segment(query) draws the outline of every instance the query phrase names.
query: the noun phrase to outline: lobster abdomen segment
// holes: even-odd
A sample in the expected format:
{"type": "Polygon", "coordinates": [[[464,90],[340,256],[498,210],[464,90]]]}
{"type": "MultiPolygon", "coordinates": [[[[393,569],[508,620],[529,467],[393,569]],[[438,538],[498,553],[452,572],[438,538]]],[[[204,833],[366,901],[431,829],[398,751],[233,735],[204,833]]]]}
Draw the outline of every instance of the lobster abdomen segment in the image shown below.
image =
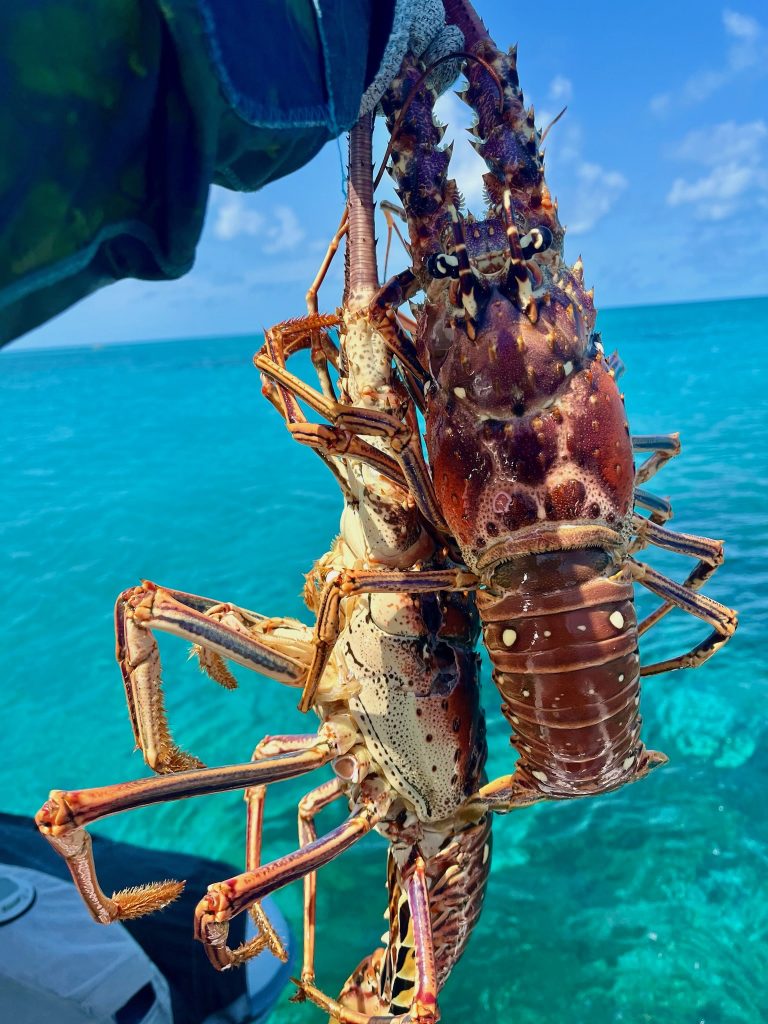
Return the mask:
{"type": "MultiPolygon", "coordinates": [[[[514,772],[517,785],[544,798],[561,799],[606,792],[645,774],[655,759],[640,741],[638,637],[631,582],[627,572],[580,581],[578,567],[594,559],[594,552],[573,552],[565,556],[571,563],[571,586],[564,586],[562,577],[532,591],[528,572],[521,571],[515,584],[500,598],[486,591],[477,594],[486,643],[494,668],[493,679],[503,698],[502,712],[513,727],[512,742],[521,755],[514,772]]],[[[547,562],[552,554],[531,557],[547,562]]]]}

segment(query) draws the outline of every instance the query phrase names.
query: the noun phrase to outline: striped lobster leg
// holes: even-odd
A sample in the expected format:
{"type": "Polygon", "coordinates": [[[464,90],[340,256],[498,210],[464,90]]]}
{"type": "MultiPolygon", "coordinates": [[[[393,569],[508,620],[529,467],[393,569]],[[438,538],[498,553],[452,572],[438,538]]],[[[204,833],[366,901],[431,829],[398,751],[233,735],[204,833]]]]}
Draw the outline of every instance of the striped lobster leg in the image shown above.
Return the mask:
{"type": "Polygon", "coordinates": [[[270,783],[303,775],[327,763],[344,751],[345,745],[342,734],[336,735],[332,725],[326,723],[315,736],[303,737],[294,750],[249,763],[213,768],[205,768],[96,788],[70,791],[53,790],[35,818],[39,830],[57,852],[64,857],[77,888],[94,920],[105,925],[115,920],[138,917],[162,908],[178,896],[185,883],[169,881],[123,890],[108,898],[100,888],[93,859],[91,838],[85,828],[87,824],[109,815],[153,804],[270,783]]]}
{"type": "Polygon", "coordinates": [[[159,775],[204,767],[200,759],[184,751],[173,741],[164,704],[160,656],[154,631],[159,630],[192,641],[202,669],[224,688],[231,689],[238,685],[223,661],[228,659],[289,686],[303,686],[311,656],[310,629],[295,620],[272,619],[233,605],[145,582],[123,592],[117,599],[115,610],[116,656],[121,669],[134,738],[148,766],[159,775]]]}
{"type": "Polygon", "coordinates": [[[389,925],[386,948],[378,948],[358,966],[345,985],[338,1000],[333,1000],[313,985],[300,985],[300,993],[330,1014],[332,1021],[341,1024],[426,1023],[437,1019],[437,996],[464,950],[481,910],[490,867],[490,816],[448,838],[434,854],[425,859],[418,848],[396,844],[390,852],[388,867],[389,925]]]}
{"type": "Polygon", "coordinates": [[[220,970],[229,966],[226,954],[222,958],[221,951],[226,948],[226,939],[231,918],[259,901],[268,894],[316,870],[343,852],[369,832],[380,819],[386,808],[386,798],[379,793],[371,793],[372,799],[362,801],[355,806],[347,819],[335,829],[305,846],[270,863],[209,886],[207,895],[198,903],[195,914],[195,937],[202,943],[213,966],[220,970]]]}

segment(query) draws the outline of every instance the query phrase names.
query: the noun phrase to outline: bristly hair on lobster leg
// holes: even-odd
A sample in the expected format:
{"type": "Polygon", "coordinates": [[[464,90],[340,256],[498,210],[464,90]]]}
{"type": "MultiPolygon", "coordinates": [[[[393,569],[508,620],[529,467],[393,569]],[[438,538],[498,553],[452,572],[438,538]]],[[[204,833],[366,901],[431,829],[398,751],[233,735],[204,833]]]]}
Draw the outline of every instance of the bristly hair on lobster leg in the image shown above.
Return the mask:
{"type": "MultiPolygon", "coordinates": [[[[513,774],[482,789],[489,804],[501,810],[543,799],[558,799],[604,792],[638,778],[666,758],[646,749],[640,738],[639,675],[701,664],[728,639],[737,625],[734,612],[694,592],[722,560],[720,543],[673,533],[662,527],[669,511],[637,488],[658,466],[671,438],[632,439],[613,367],[606,361],[595,327],[593,292],[585,289],[581,260],[569,267],[563,256],[564,231],[545,180],[540,134],[519,85],[515,49],[500,53],[468,3],[448,1],[445,12],[466,34],[468,88],[460,95],[476,112],[473,144],[489,168],[484,177],[488,207],[484,220],[463,216],[456,184],[447,177],[450,151],[436,149],[443,132],[432,121],[435,96],[416,61],[406,62],[382,104],[395,139],[391,171],[408,220],[413,263],[411,278],[397,276],[400,295],[425,292],[414,343],[430,378],[425,385],[426,438],[436,498],[466,564],[483,585],[476,596],[495,677],[520,757],[513,774]],[[665,599],[653,622],[675,605],[706,621],[710,635],[688,653],[640,670],[637,638],[651,622],[637,626],[633,603],[634,581],[665,599]],[[681,587],[631,557],[648,542],[696,557],[700,563],[681,587]],[[632,450],[654,453],[636,477],[632,450]],[[634,512],[635,506],[651,510],[652,524],[634,512]]],[[[390,284],[371,305],[374,319],[399,293],[390,284]]]]}

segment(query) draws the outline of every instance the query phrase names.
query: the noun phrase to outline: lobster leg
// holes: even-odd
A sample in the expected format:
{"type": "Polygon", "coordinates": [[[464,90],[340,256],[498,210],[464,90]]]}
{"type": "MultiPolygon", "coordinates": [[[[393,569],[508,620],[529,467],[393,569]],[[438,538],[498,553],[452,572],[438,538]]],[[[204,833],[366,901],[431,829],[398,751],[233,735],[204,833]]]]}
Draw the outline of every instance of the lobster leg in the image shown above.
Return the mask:
{"type": "Polygon", "coordinates": [[[400,487],[406,487],[405,477],[397,462],[383,452],[347,431],[321,424],[298,423],[289,425],[288,428],[294,440],[317,451],[322,455],[328,457],[347,457],[352,458],[374,469],[393,483],[400,487]]]}
{"type": "Polygon", "coordinates": [[[633,451],[637,453],[653,453],[638,469],[635,476],[636,485],[644,484],[661,469],[666,462],[680,454],[681,447],[678,432],[666,435],[633,435],[631,439],[633,451]]]}
{"type": "Polygon", "coordinates": [[[339,427],[354,434],[383,437],[388,439],[416,504],[425,519],[441,532],[446,529],[441,511],[435,495],[431,477],[422,450],[418,434],[395,416],[369,408],[347,405],[331,401],[282,367],[269,357],[260,353],[254,359],[255,365],[272,380],[286,388],[320,414],[325,416],[334,427],[339,427]]]}
{"type": "Polygon", "coordinates": [[[35,818],[38,828],[57,852],[65,858],[75,884],[93,918],[104,925],[118,919],[134,918],[162,908],[175,899],[183,888],[183,882],[169,881],[123,890],[108,898],[99,887],[92,852],[92,840],[84,826],[105,816],[143,806],[236,789],[255,784],[265,784],[305,774],[327,763],[344,750],[344,744],[337,739],[333,728],[323,727],[317,735],[308,738],[299,750],[253,763],[234,765],[177,773],[167,777],[142,779],[99,788],[69,791],[53,790],[35,818]]]}
{"type": "Polygon", "coordinates": [[[681,554],[696,558],[715,568],[723,562],[723,541],[670,531],[641,516],[634,515],[633,524],[636,540],[632,542],[631,551],[638,551],[650,544],[681,554]]]}
{"type": "MultiPolygon", "coordinates": [[[[259,903],[254,903],[249,909],[249,913],[257,929],[257,935],[233,951],[224,945],[216,950],[220,957],[221,969],[241,965],[267,948],[283,962],[287,961],[288,955],[259,903]]],[[[263,812],[267,788],[265,784],[247,788],[244,794],[247,807],[246,848],[246,870],[255,870],[260,863],[263,828],[263,812]]],[[[312,734],[267,736],[255,748],[251,762],[257,762],[284,754],[297,752],[312,747],[316,742],[316,736],[312,734]]]]}
{"type": "Polygon", "coordinates": [[[418,854],[404,872],[405,882],[415,958],[415,982],[410,1006],[406,1012],[373,1016],[350,1009],[330,998],[312,985],[302,983],[301,992],[314,1003],[330,1014],[333,1019],[341,1024],[415,1024],[433,1024],[438,1020],[437,1001],[438,983],[429,906],[429,894],[424,859],[418,854]]]}
{"type": "MultiPolygon", "coordinates": [[[[263,831],[263,812],[266,793],[266,785],[248,786],[244,793],[244,800],[247,806],[246,843],[246,867],[248,871],[254,870],[261,864],[261,843],[263,831]]],[[[316,742],[315,734],[283,735],[267,736],[262,739],[253,752],[252,762],[258,762],[280,755],[305,750],[316,742]]]]}
{"type": "MultiPolygon", "coordinates": [[[[289,431],[295,440],[315,450],[333,472],[345,494],[348,486],[336,473],[332,459],[344,456],[355,459],[373,468],[398,486],[405,487],[405,479],[397,461],[384,452],[346,430],[324,424],[312,424],[307,421],[292,391],[279,384],[272,384],[279,397],[276,401],[269,393],[265,392],[283,418],[289,431]]],[[[285,369],[286,353],[279,327],[267,331],[267,339],[261,353],[285,369]]],[[[327,389],[323,388],[323,398],[335,403],[335,395],[327,393],[327,389]]]]}
{"type": "MultiPolygon", "coordinates": [[[[340,223],[329,245],[317,274],[305,297],[308,311],[308,317],[297,322],[289,322],[278,325],[267,333],[278,336],[284,333],[303,334],[308,337],[312,361],[318,376],[322,393],[331,400],[335,400],[335,393],[328,369],[328,360],[338,367],[338,355],[324,330],[318,328],[318,322],[322,320],[322,327],[340,323],[339,317],[319,318],[317,295],[338,249],[342,238],[347,234],[349,225],[348,211],[346,207],[340,223]]],[[[341,484],[332,464],[325,460],[341,484]]],[[[301,337],[299,344],[304,347],[305,338],[301,337]]],[[[285,414],[285,408],[278,405],[278,410],[285,414]]]]}
{"type": "MultiPolygon", "coordinates": [[[[300,845],[304,849],[318,838],[313,819],[324,808],[345,794],[340,779],[334,778],[322,784],[301,799],[298,809],[298,825],[300,845]]],[[[314,961],[315,953],[316,903],[316,872],[313,871],[304,876],[304,944],[301,980],[310,984],[314,982],[315,974],[314,961]]]]}
{"type": "Polygon", "coordinates": [[[437,976],[430,915],[428,889],[424,859],[419,854],[405,872],[405,883],[411,917],[416,965],[416,983],[412,1003],[405,1019],[431,1024],[437,1019],[437,976]]]}
{"type": "Polygon", "coordinates": [[[307,711],[312,705],[316,690],[340,631],[340,602],[343,597],[366,593],[432,593],[444,590],[469,590],[477,586],[477,576],[460,569],[423,571],[344,572],[327,581],[321,594],[313,642],[315,646],[313,659],[308,673],[298,710],[307,711]]]}
{"type": "Polygon", "coordinates": [[[162,589],[146,580],[143,585],[125,591],[118,597],[115,609],[116,654],[123,678],[134,737],[149,767],[160,774],[202,767],[204,762],[182,750],[173,742],[163,701],[160,657],[153,631],[158,629],[192,641],[199,653],[201,667],[226,689],[237,685],[222,659],[227,658],[285,684],[295,686],[304,684],[311,648],[301,633],[308,628],[293,620],[271,620],[239,608],[175,590],[162,589]],[[281,625],[300,634],[296,639],[279,634],[281,625]]]}
{"type": "MultiPolygon", "coordinates": [[[[343,795],[342,783],[337,777],[322,784],[301,799],[298,810],[300,847],[304,847],[317,838],[313,818],[318,812],[343,795]]],[[[266,794],[266,786],[250,787],[244,794],[248,809],[247,817],[246,871],[253,872],[260,866],[263,813],[266,794]]],[[[314,979],[314,962],[316,907],[316,874],[312,872],[304,877],[304,946],[302,978],[311,983],[314,979]]],[[[293,749],[311,737],[289,736],[274,736],[263,739],[254,752],[253,761],[293,749]]],[[[258,903],[254,903],[248,910],[261,934],[265,916],[258,903]]],[[[260,946],[246,957],[240,955],[239,964],[262,950],[260,946]]]]}
{"type": "Polygon", "coordinates": [[[419,359],[415,346],[398,324],[396,317],[396,309],[418,290],[419,285],[413,271],[405,270],[388,281],[377,293],[369,305],[367,312],[368,319],[379,333],[387,346],[411,380],[416,384],[419,396],[423,397],[424,387],[431,378],[419,359]]]}
{"type": "Polygon", "coordinates": [[[662,525],[672,517],[673,513],[671,504],[669,500],[665,498],[661,498],[651,493],[640,488],[636,487],[634,493],[634,503],[636,507],[640,507],[647,510],[651,513],[650,518],[652,522],[658,525],[662,525]]]}
{"type": "Polygon", "coordinates": [[[349,817],[338,827],[305,847],[265,865],[210,886],[207,894],[198,904],[195,914],[195,938],[201,941],[213,966],[220,970],[228,966],[226,939],[231,918],[275,890],[314,871],[340,854],[369,832],[380,819],[382,812],[375,802],[365,802],[356,806],[349,817]]]}
{"type": "Polygon", "coordinates": [[[395,221],[393,215],[395,214],[405,221],[405,212],[402,208],[387,200],[384,200],[379,203],[379,211],[384,214],[387,227],[387,241],[385,250],[385,254],[383,274],[386,279],[388,262],[391,245],[393,230],[396,234],[409,257],[411,257],[411,251],[395,221]]]}
{"type": "Polygon", "coordinates": [[[641,667],[640,676],[653,675],[677,669],[696,667],[713,655],[735,632],[737,625],[736,613],[723,605],[665,577],[649,566],[631,559],[630,564],[636,581],[671,604],[700,618],[713,628],[713,632],[703,641],[686,653],[664,661],[641,667]]]}
{"type": "Polygon", "coordinates": [[[414,345],[398,322],[395,309],[390,307],[385,310],[378,311],[375,316],[371,316],[370,321],[404,372],[410,387],[410,392],[421,412],[425,409],[424,398],[425,386],[432,379],[420,362],[414,345]]]}
{"type": "Polygon", "coordinates": [[[336,232],[332,238],[317,274],[305,297],[309,315],[317,314],[318,308],[317,295],[340,244],[342,238],[347,234],[349,224],[348,209],[346,206],[336,232]]]}
{"type": "Polygon", "coordinates": [[[637,469],[635,476],[635,505],[651,512],[650,520],[657,525],[661,525],[671,518],[673,513],[671,504],[668,499],[658,497],[638,486],[645,483],[659,471],[665,463],[679,454],[681,449],[678,432],[666,435],[635,435],[631,438],[633,451],[639,453],[651,453],[650,457],[637,469]]]}
{"type": "MultiPolygon", "coordinates": [[[[698,559],[697,563],[682,585],[690,590],[699,590],[723,562],[723,542],[706,538],[670,531],[641,516],[634,516],[634,525],[636,532],[636,539],[630,546],[630,553],[635,553],[649,544],[698,559]]],[[[638,624],[638,634],[641,635],[663,618],[675,606],[667,600],[638,624]]]]}

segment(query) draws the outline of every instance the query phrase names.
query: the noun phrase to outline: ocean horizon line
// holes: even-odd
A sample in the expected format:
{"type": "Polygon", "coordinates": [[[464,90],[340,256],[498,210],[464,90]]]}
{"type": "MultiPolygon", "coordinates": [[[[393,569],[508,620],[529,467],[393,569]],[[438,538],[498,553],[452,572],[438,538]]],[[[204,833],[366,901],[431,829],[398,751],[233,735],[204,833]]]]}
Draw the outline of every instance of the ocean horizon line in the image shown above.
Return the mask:
{"type": "MultiPolygon", "coordinates": [[[[15,340],[0,348],[0,358],[10,355],[41,351],[94,350],[124,346],[147,345],[180,342],[209,342],[217,340],[232,340],[264,337],[262,331],[217,334],[181,335],[140,338],[117,339],[95,342],[91,341],[75,342],[46,342],[26,344],[24,336],[15,340]]],[[[660,308],[667,309],[678,307],[714,305],[741,302],[768,301],[768,294],[735,296],[702,299],[678,300],[653,303],[643,303],[600,306],[598,313],[660,308]]]]}

